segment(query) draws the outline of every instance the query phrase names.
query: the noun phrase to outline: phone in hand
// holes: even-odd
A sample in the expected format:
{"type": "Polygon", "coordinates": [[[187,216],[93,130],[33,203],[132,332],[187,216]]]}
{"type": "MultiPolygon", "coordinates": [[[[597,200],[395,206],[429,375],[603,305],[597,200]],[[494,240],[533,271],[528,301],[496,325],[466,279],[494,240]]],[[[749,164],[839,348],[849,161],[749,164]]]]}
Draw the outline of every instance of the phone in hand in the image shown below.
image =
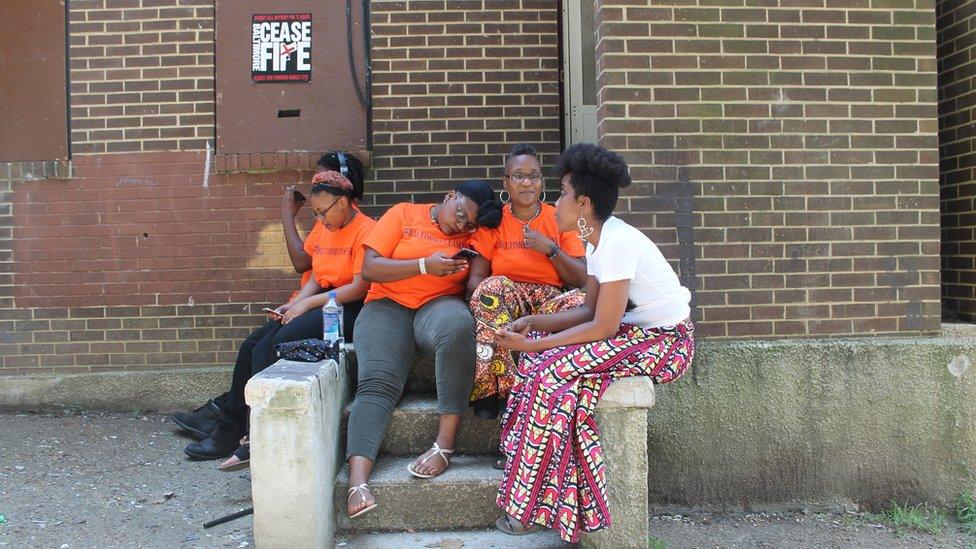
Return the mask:
{"type": "Polygon", "coordinates": [[[476,251],[469,249],[465,248],[461,248],[451,259],[458,260],[465,260],[470,261],[479,255],[476,251]]]}
{"type": "Polygon", "coordinates": [[[300,191],[296,190],[293,193],[294,200],[296,204],[300,206],[304,204],[306,202],[306,198],[300,191]]]}
{"type": "Polygon", "coordinates": [[[262,308],[262,311],[264,311],[272,315],[277,317],[282,318],[285,316],[277,310],[265,307],[266,308],[262,308]]]}

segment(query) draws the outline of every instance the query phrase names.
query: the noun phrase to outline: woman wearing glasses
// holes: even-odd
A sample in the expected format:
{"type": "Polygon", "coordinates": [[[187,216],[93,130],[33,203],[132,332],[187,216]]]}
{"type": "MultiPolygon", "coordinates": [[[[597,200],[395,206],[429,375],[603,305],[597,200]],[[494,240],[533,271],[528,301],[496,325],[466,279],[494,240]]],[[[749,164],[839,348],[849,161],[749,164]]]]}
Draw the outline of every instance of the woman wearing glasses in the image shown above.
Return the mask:
{"type": "Polygon", "coordinates": [[[355,334],[359,372],[356,396],[349,412],[347,454],[349,465],[348,515],[354,518],[376,507],[377,503],[367,485],[379,448],[394,408],[401,397],[417,348],[434,359],[439,421],[438,434],[430,449],[409,465],[408,471],[418,478],[431,478],[444,472],[449,465],[459,422],[467,407],[473,377],[475,354],[473,319],[462,298],[468,273],[468,262],[457,255],[479,226],[496,227],[501,220],[501,206],[487,181],[471,180],[457,186],[438,204],[401,203],[392,207],[380,220],[367,238],[362,274],[372,285],[355,326],[355,334]]]}
{"type": "MultiPolygon", "coordinates": [[[[279,343],[310,338],[321,338],[323,331],[321,308],[329,298],[325,290],[335,290],[337,301],[343,304],[345,336],[347,341],[352,340],[352,328],[369,286],[360,275],[363,256],[363,241],[375,222],[356,208],[355,203],[363,194],[362,165],[353,157],[342,153],[340,171],[326,169],[314,175],[309,203],[316,216],[316,229],[312,234],[315,240],[305,244],[311,259],[311,276],[298,293],[287,303],[277,308],[275,317],[253,333],[240,347],[230,390],[192,414],[181,415],[177,423],[206,428],[207,414],[214,418],[216,423],[202,440],[187,446],[185,452],[193,459],[217,459],[233,455],[219,467],[223,470],[235,470],[247,466],[249,459],[249,446],[240,439],[246,430],[247,410],[244,400],[244,387],[250,378],[276,361],[274,348],[279,343]]],[[[324,158],[326,167],[330,167],[327,154],[324,158]]]]}
{"type": "Polygon", "coordinates": [[[481,321],[476,327],[477,353],[475,380],[471,396],[475,413],[483,418],[495,418],[499,410],[499,399],[504,399],[513,382],[511,373],[515,366],[512,353],[495,345],[491,326],[502,327],[525,315],[552,312],[581,305],[583,301],[582,293],[577,291],[563,292],[567,288],[578,288],[585,284],[586,276],[583,244],[575,232],[561,232],[556,224],[555,208],[544,202],[543,179],[540,161],[534,147],[520,143],[506,157],[502,198],[505,203],[501,223],[497,229],[480,229],[472,239],[471,245],[480,255],[473,260],[467,286],[472,314],[481,321]]]}

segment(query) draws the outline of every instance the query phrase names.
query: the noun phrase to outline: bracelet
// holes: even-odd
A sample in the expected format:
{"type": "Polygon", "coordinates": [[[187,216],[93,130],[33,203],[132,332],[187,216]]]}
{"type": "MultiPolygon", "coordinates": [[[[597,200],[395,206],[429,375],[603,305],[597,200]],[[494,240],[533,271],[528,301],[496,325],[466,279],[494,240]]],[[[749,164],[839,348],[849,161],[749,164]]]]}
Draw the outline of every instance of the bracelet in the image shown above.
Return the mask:
{"type": "Polygon", "coordinates": [[[555,259],[558,254],[560,251],[559,245],[555,244],[551,244],[549,252],[546,257],[551,260],[555,259]]]}
{"type": "Polygon", "coordinates": [[[420,273],[424,275],[428,274],[426,269],[425,260],[427,258],[420,258],[419,261],[419,267],[420,273]]]}

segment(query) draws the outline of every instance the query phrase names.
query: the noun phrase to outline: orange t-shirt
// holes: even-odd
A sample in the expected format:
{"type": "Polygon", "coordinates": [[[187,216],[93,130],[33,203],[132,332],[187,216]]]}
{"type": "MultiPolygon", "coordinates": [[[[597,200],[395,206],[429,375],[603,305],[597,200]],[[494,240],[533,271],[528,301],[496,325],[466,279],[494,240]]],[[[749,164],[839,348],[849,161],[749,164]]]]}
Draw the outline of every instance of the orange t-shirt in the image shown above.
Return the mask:
{"type": "MultiPolygon", "coordinates": [[[[400,203],[389,209],[376,224],[366,239],[364,244],[390,259],[419,259],[440,251],[451,257],[468,243],[471,235],[466,233],[450,236],[445,235],[430,220],[430,210],[435,204],[400,203]]],[[[466,269],[461,272],[442,277],[431,275],[420,275],[392,282],[373,282],[365,300],[367,302],[386,297],[408,308],[417,309],[434,298],[462,293],[468,273],[466,269]]]]}
{"type": "Polygon", "coordinates": [[[360,273],[364,254],[363,242],[376,222],[362,213],[357,213],[354,219],[345,227],[333,232],[326,229],[320,231],[317,241],[312,245],[312,272],[316,281],[323,289],[336,288],[350,283],[355,275],[360,273]]]}
{"type": "MultiPolygon", "coordinates": [[[[501,224],[495,229],[481,228],[472,237],[471,246],[486,259],[490,261],[492,274],[504,276],[516,281],[534,283],[542,283],[557,286],[564,285],[551,261],[543,254],[527,248],[524,243],[523,234],[523,223],[513,215],[510,205],[504,205],[501,224]]],[[[554,207],[548,204],[543,204],[540,214],[529,222],[529,227],[551,239],[568,255],[581,258],[585,253],[582,242],[573,231],[559,233],[554,207]]]]}

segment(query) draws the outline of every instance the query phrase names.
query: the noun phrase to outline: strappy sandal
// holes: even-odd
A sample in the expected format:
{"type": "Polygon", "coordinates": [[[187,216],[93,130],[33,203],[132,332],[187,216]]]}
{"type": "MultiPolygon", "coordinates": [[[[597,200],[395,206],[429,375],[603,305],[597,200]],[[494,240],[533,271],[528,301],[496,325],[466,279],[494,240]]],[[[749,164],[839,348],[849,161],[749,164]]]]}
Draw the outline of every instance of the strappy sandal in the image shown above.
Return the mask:
{"type": "Polygon", "coordinates": [[[221,471],[226,472],[231,472],[247,468],[249,468],[250,453],[249,450],[249,441],[247,437],[241,438],[241,445],[233,452],[232,456],[216,467],[221,471]]]}
{"type": "Polygon", "coordinates": [[[435,441],[431,448],[434,452],[421,460],[420,464],[425,464],[431,459],[436,456],[440,457],[445,463],[445,469],[435,474],[427,474],[421,473],[414,468],[414,462],[410,463],[407,467],[408,472],[417,478],[428,479],[439,475],[445,472],[450,465],[450,460],[449,456],[454,453],[454,450],[441,449],[435,441]]]}
{"type": "Polygon", "coordinates": [[[497,520],[495,524],[497,530],[508,535],[519,536],[529,534],[535,532],[538,528],[536,524],[528,527],[524,526],[520,521],[514,520],[508,515],[504,515],[497,520]]]}
{"type": "MultiPolygon", "coordinates": [[[[347,505],[347,513],[349,502],[354,494],[358,494],[364,502],[367,500],[365,493],[372,495],[367,484],[363,483],[352,487],[348,490],[347,505]]],[[[356,518],[376,508],[379,504],[374,501],[374,504],[368,506],[349,516],[350,519],[356,518]]]]}

